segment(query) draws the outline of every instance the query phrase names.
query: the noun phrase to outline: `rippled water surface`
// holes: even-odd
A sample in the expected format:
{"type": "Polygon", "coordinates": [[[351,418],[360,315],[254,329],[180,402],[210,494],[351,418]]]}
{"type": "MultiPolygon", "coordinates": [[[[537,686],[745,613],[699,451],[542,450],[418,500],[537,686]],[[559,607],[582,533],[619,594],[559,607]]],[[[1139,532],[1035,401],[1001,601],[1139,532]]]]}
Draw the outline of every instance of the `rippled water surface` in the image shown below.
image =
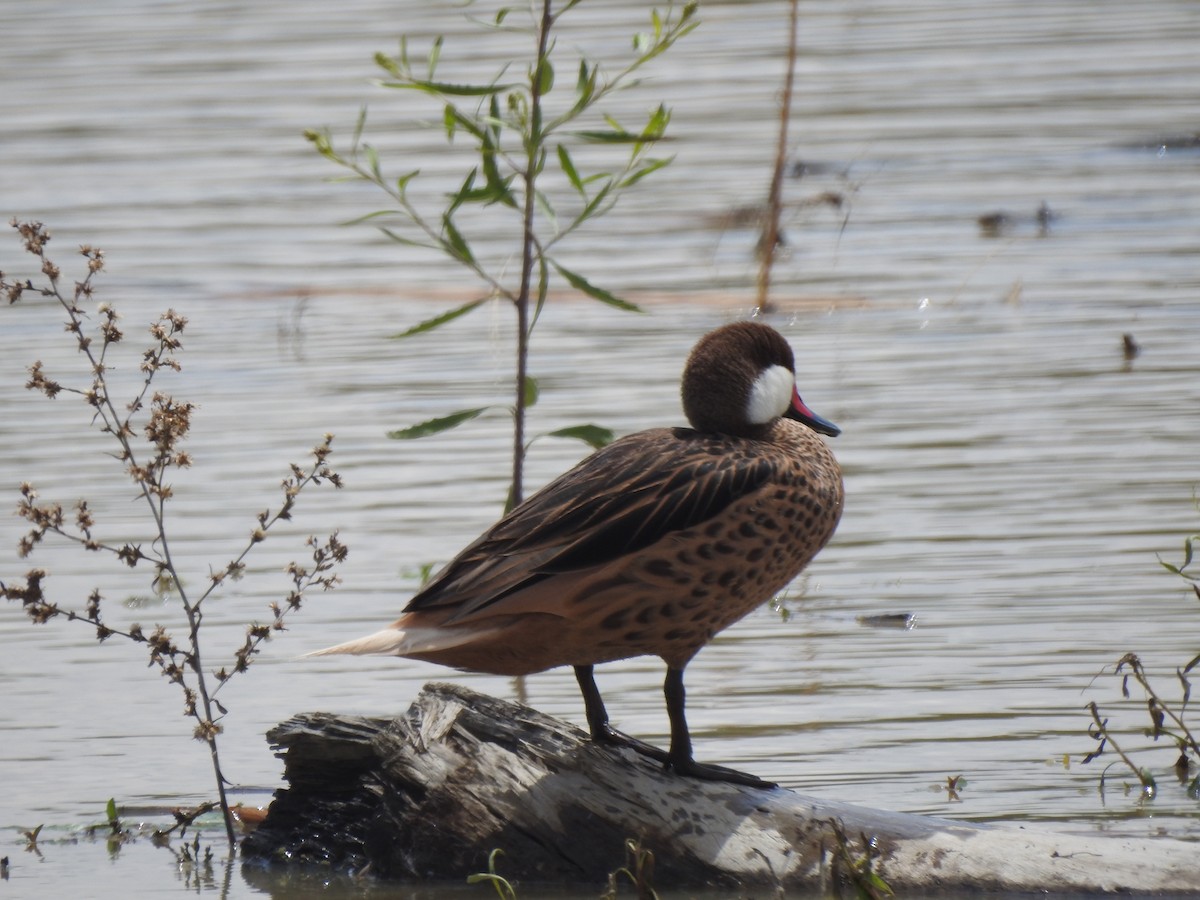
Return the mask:
{"type": "MultiPolygon", "coordinates": [[[[1085,704],[1098,701],[1133,750],[1147,745],[1140,696],[1121,702],[1118,680],[1096,674],[1136,650],[1174,699],[1173,670],[1198,652],[1200,607],[1155,558],[1179,561],[1183,537],[1200,529],[1193,493],[1200,476],[1200,154],[1195,141],[1200,8],[1189,2],[914,3],[804,3],[792,149],[805,174],[787,182],[786,248],[776,273],[777,325],[796,346],[804,398],[845,430],[833,445],[846,473],[847,509],[836,537],[776,609],[763,608],[718,638],[688,669],[689,709],[699,757],[745,768],[807,793],[888,809],[1083,831],[1200,838],[1196,805],[1172,779],[1170,748],[1142,751],[1161,788],[1148,804],[1122,791],[1129,774],[1114,766],[1102,796],[1085,704]],[[874,627],[863,618],[912,613],[913,629],[874,627]],[[976,219],[1004,212],[994,233],[976,219]],[[1126,332],[1142,354],[1123,359],[1126,332]]],[[[110,261],[99,296],[118,305],[131,339],[113,377],[131,390],[145,323],[169,306],[190,317],[175,394],[198,404],[189,446],[197,464],[175,480],[172,547],[195,585],[239,551],[258,511],[277,502],[279,479],[329,430],[346,488],[305,496],[294,524],[253,553],[250,575],[208,608],[210,660],[240,645],[243,625],[287,589],[280,571],[308,534],[337,528],[352,550],[340,590],[311,600],[250,673],[226,688],[225,770],[255,803],[278,784],[280,768],[261,735],[294,712],[398,713],[431,678],[513,697],[513,682],[398,660],[297,660],[298,655],[389,622],[414,590],[419,565],[446,560],[498,515],[506,491],[507,419],[499,413],[418,443],[389,442],[384,432],[458,408],[507,403],[512,316],[494,305],[422,339],[397,344],[386,337],[479,291],[445,262],[336,224],[382,205],[366,188],[338,183],[300,136],[310,126],[347,136],[364,101],[395,174],[421,167],[438,191],[467,164],[415,123],[441,110],[370,86],[370,56],[407,31],[416,46],[445,31],[444,70],[476,78],[498,67],[511,44],[484,38],[448,6],[417,3],[85,4],[63,0],[0,9],[0,213],[47,221],[60,264],[84,241],[105,247],[110,261]]],[[[643,317],[556,296],[537,327],[532,363],[543,389],[530,426],[536,433],[591,420],[623,432],[681,421],[676,384],[684,355],[704,330],[749,313],[755,236],[738,213],[764,196],[774,141],[785,4],[706,3],[701,27],[612,108],[630,124],[661,99],[671,105],[674,162],[607,218],[563,243],[564,258],[595,281],[644,303],[643,317]]],[[[143,665],[143,652],[59,621],[34,629],[12,603],[0,609],[0,826],[13,867],[4,895],[152,896],[190,886],[147,853],[109,871],[85,853],[50,843],[42,860],[22,852],[18,829],[42,823],[57,837],[99,817],[108,796],[140,808],[208,797],[210,770],[171,689],[143,665]]],[[[62,382],[86,380],[54,307],[31,297],[0,312],[0,485],[13,507],[23,479],[68,505],[87,495],[106,536],[149,541],[145,519],[75,397],[49,401],[24,390],[25,366],[39,357],[62,382]]],[[[64,604],[101,585],[113,624],[179,623],[144,580],[97,557],[46,547],[33,557],[64,604]]],[[[619,727],[654,741],[666,740],[659,661],[642,658],[601,668],[598,680],[619,727]]],[[[638,3],[585,4],[560,46],[617,60],[645,16],[638,3]]],[[[583,710],[569,671],[528,678],[528,703],[580,724],[583,710]]],[[[530,451],[531,486],[577,462],[579,445],[544,439],[530,451]]],[[[0,578],[18,577],[32,564],[15,556],[21,522],[0,517],[0,578]]],[[[26,274],[16,240],[3,240],[0,269],[26,274]]],[[[479,252],[500,261],[512,252],[499,232],[479,252]]],[[[257,893],[235,873],[230,895],[257,893]]]]}

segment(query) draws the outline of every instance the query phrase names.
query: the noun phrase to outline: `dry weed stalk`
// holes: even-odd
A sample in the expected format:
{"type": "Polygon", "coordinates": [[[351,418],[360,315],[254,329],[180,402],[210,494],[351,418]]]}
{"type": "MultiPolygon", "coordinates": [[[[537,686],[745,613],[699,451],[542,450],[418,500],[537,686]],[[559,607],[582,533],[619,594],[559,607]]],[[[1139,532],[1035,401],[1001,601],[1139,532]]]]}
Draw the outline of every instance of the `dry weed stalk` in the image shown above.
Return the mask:
{"type": "Polygon", "coordinates": [[[312,452],[312,463],[307,469],[294,464],[281,486],[283,497],[277,509],[260,512],[244,549],[225,566],[208,574],[203,590],[194,597],[175,565],[166,507],[173,494],[168,473],[191,466],[191,455],[180,446],[189,433],[194,406],[151,387],[162,370],[180,371],[177,355],[188,319],[170,309],[149,328],[153,342],[140,358],[141,384],[132,400],[120,409],[110,397],[107,355],[124,337],[116,310],[106,302],[96,305],[91,315],[82,307],[92,299],[94,277],[104,269],[104,252],[89,246],[79,248],[87,267],[84,279],[65,289],[60,268],[45,254],[50,235],[41,224],[13,221],[27,252],[39,261],[44,284],[9,279],[0,271],[0,287],[11,305],[27,293],[55,299],[67,313],[66,327],[89,367],[90,382],[83,387],[72,387],[48,377],[40,360],[30,365],[27,387],[53,399],[62,393],[79,395],[91,409],[93,424],[118,443],[117,457],[154,520],[148,542],[107,543],[98,536],[92,508],[81,498],[69,514],[60,503],[41,502],[32,484],[21,484],[17,514],[32,526],[17,546],[21,558],[27,557],[50,534],[89,551],[111,554],[127,567],[152,566],[155,589],[176,596],[187,621],[187,638],[180,643],[160,624],[147,634],[138,623],[124,631],[106,624],[102,615],[103,597],[98,589],[91,592],[81,610],[63,608],[44,593],[45,569],[30,568],[21,583],[0,581],[0,596],[21,603],[30,619],[39,625],[59,616],[93,626],[98,642],[116,636],[147,645],[152,666],[183,692],[185,715],[194,720],[193,736],[208,745],[228,841],[234,846],[234,828],[218,751],[218,740],[226,710],[215,697],[231,676],[247,670],[262,643],[285,628],[285,620],[311,590],[330,590],[341,580],[333,571],[348,555],[336,532],[321,540],[310,536],[311,564],[290,563],[286,570],[292,585],[283,601],[270,604],[272,622],[249,624],[243,644],[232,653],[232,663],[217,670],[206,669],[200,648],[205,603],[225,582],[242,576],[246,556],[280,521],[289,520],[300,492],[323,481],[341,487],[341,478],[328,465],[333,435],[326,434],[312,452]]]}

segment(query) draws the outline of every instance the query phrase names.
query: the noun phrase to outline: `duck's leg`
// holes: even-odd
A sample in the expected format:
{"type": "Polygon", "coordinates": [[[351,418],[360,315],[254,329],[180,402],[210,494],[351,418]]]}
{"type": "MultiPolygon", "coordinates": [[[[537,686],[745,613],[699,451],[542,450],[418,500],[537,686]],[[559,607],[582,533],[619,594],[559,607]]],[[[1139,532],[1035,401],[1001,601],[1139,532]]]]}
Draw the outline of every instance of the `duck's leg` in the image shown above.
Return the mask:
{"type": "Polygon", "coordinates": [[[598,743],[613,745],[627,746],[639,753],[661,762],[667,762],[668,758],[667,752],[616,730],[609,725],[608,715],[602,698],[594,680],[593,665],[573,667],[584,700],[585,710],[591,738],[598,743]]]}
{"type": "Polygon", "coordinates": [[[691,741],[685,715],[685,690],[683,680],[683,669],[668,667],[664,688],[664,693],[671,730],[670,749],[666,760],[668,767],[679,774],[706,780],[720,781],[760,788],[770,788],[778,786],[750,774],[719,766],[699,764],[694,760],[691,741]]]}

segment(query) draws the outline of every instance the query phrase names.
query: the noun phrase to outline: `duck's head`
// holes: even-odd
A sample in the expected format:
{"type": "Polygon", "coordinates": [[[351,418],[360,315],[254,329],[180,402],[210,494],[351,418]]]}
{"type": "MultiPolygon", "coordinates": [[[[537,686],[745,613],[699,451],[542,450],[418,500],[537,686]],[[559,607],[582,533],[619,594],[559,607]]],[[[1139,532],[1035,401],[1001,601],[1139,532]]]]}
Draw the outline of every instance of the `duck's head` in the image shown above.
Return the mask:
{"type": "Polygon", "coordinates": [[[781,417],[791,418],[822,434],[834,437],[841,432],[837,426],[812,412],[801,399],[796,386],[793,350],[783,336],[772,327],[759,322],[743,321],[721,327],[701,338],[688,358],[682,378],[682,396],[684,411],[691,425],[698,431],[755,438],[781,417]]]}

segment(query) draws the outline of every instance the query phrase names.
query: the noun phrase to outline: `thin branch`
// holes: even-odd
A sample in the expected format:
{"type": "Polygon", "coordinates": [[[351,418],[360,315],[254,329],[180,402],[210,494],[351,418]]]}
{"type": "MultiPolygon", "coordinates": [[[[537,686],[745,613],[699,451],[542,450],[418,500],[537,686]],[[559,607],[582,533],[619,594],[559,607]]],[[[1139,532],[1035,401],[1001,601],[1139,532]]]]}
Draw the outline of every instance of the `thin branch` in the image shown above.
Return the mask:
{"type": "Polygon", "coordinates": [[[772,270],[778,241],[782,202],[782,188],[788,148],[788,136],[797,52],[799,0],[791,0],[789,39],[786,71],[780,113],[780,123],[775,161],[769,192],[765,219],[760,249],[760,265],[757,283],[756,306],[760,312],[769,312],[771,308],[769,298],[772,270]]]}

